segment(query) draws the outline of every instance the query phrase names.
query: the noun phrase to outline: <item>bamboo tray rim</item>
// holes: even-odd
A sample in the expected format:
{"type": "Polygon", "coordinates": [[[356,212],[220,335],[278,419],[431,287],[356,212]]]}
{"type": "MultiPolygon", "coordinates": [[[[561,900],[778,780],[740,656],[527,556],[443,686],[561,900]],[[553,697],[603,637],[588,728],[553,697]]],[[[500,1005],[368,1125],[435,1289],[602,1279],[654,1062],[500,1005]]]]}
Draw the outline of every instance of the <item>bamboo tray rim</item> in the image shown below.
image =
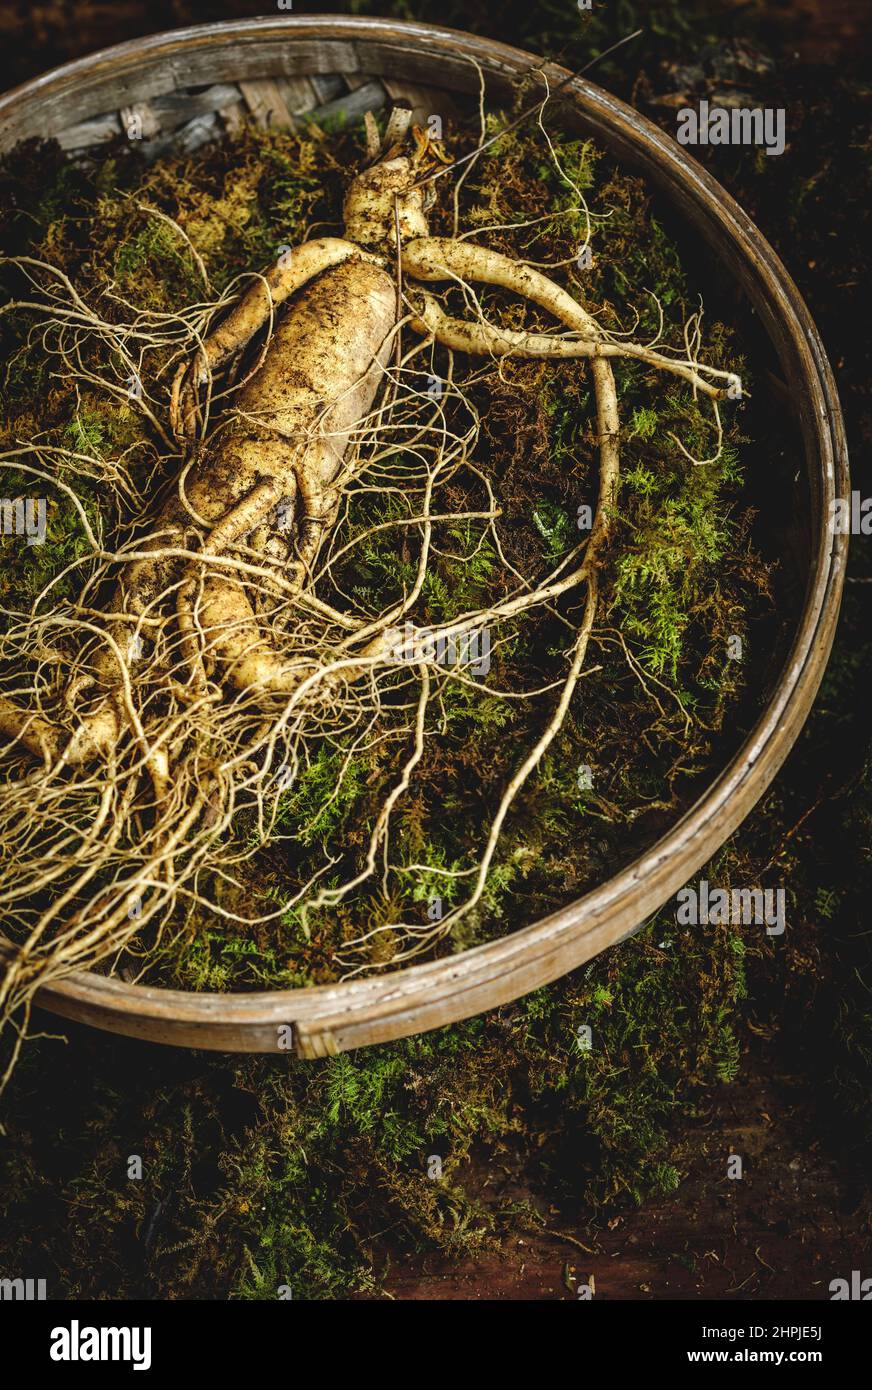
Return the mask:
{"type": "MultiPolygon", "coordinates": [[[[797,401],[816,532],[805,599],[792,645],[768,704],[736,754],[667,833],[617,874],[565,907],[505,937],[427,964],[404,967],[386,975],[292,990],[210,995],[130,983],[81,971],[45,985],[36,999],[39,1007],[117,1033],[172,1044],[231,1051],[287,1051],[277,1033],[290,1027],[296,1056],[314,1057],[402,1037],[470,1017],[547,984],[633,932],[710,859],[763,795],[795,742],[819,687],[836,628],[849,537],[830,534],[822,522],[833,498],[849,494],[848,458],[836,388],[825,351],[808,309],[779,258],[731,196],[678,144],[629,105],[578,76],[561,92],[600,137],[639,159],[647,176],[699,226],[709,246],[719,246],[758,312],[787,375],[807,388],[797,401]]],[[[379,75],[386,51],[427,53],[438,78],[441,59],[455,81],[430,83],[457,92],[463,85],[450,61],[473,56],[498,84],[541,66],[554,87],[568,76],[566,69],[503,43],[439,26],[364,17],[283,15],[202,25],[153,35],[98,51],[31,80],[0,97],[0,147],[19,116],[86,88],[92,104],[106,73],[123,79],[165,62],[166,92],[194,84],[171,59],[230,45],[269,45],[305,42],[336,47],[341,70],[379,75]],[[366,45],[379,49],[368,66],[366,45]]],[[[309,58],[297,67],[282,59],[282,72],[299,74],[329,71],[309,58]]]]}

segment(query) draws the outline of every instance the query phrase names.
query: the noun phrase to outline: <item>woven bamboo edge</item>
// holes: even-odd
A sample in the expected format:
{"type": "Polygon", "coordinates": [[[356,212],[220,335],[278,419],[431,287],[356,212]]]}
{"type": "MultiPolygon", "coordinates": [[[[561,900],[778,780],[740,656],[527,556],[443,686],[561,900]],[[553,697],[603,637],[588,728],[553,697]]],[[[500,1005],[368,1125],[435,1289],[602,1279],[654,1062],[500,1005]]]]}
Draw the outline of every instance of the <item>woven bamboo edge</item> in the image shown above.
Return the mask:
{"type": "MultiPolygon", "coordinates": [[[[847,448],[835,384],[816,326],[782,263],[741,208],[680,146],[623,102],[578,77],[563,90],[568,120],[643,172],[680,211],[738,281],[757,313],[779,363],[803,443],[811,506],[812,554],[803,611],[781,677],[759,721],[728,765],[669,832],[617,875],[569,906],[497,942],[381,977],[298,990],[244,995],[195,994],[136,985],[82,971],[43,988],[37,1003],[56,1014],[117,1033],[164,1043],[229,1051],[290,1052],[309,1059],[426,1031],[502,1005],[557,978],[633,932],[703,865],[745,818],[775,776],[798,736],[820,684],[833,639],[846,566],[847,537],[829,533],[830,502],[849,493],[847,448]]],[[[150,103],[175,92],[218,85],[230,75],[251,110],[242,84],[342,74],[347,90],[403,72],[403,81],[446,94],[476,92],[479,67],[487,76],[489,96],[504,99],[512,83],[541,65],[538,58],[503,44],[435,26],[374,19],[282,16],[260,20],[205,25],[124,44],[64,66],[0,98],[0,149],[10,149],[19,139],[67,128],[60,116],[76,115],[75,125],[150,103]]],[[[547,63],[543,69],[553,87],[567,76],[563,68],[547,63]]]]}

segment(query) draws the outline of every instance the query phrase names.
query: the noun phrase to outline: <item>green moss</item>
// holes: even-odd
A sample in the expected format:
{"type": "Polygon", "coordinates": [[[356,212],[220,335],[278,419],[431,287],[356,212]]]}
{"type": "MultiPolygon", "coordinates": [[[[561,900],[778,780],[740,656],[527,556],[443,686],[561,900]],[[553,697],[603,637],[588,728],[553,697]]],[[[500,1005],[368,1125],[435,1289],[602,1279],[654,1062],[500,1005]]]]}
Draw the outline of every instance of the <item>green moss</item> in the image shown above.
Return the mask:
{"type": "Polygon", "coordinates": [[[513,1203],[486,1205],[467,1189],[472,1167],[500,1164],[514,1138],[536,1135],[538,1178],[569,1212],[583,1191],[590,1210],[612,1210],[675,1186],[681,1171],[671,1156],[669,1130],[677,1108],[692,1115],[700,1092],[732,1066],[737,1050],[734,1021],[744,992],[743,958],[732,932],[680,933],[665,913],[630,944],[498,1013],[388,1047],[363,1050],[304,1066],[278,1059],[225,1059],[177,1053],[168,1072],[165,1053],[95,1034],[79,1034],[72,1050],[44,1040],[28,1050],[14,1084],[6,1144],[0,1157],[7,1261],[28,1261],[35,1203],[42,1203],[40,1248],[55,1293],[274,1299],[283,1285],[297,1298],[335,1299],[375,1289],[384,1273],[381,1239],[390,1230],[393,1249],[465,1257],[487,1247],[507,1222],[518,1227],[513,1203]],[[38,1103],[41,1127],[64,1134],[50,1178],[33,1146],[30,1112],[38,1103]],[[143,1181],[127,1179],[127,1155],[143,1157],[143,1181]],[[578,1046],[582,1027],[591,1028],[590,1049],[578,1046]],[[49,1238],[41,1226],[58,1211],[49,1238]]]}
{"type": "Polygon", "coordinates": [[[348,758],[322,745],[317,751],[310,765],[302,771],[292,791],[281,798],[277,826],[279,830],[291,829],[306,846],[342,830],[359,799],[368,766],[363,758],[348,758]]]}
{"type": "Polygon", "coordinates": [[[552,560],[558,559],[570,549],[573,539],[572,525],[568,514],[556,504],[545,501],[539,504],[533,511],[533,520],[537,530],[545,542],[546,553],[552,560]]]}

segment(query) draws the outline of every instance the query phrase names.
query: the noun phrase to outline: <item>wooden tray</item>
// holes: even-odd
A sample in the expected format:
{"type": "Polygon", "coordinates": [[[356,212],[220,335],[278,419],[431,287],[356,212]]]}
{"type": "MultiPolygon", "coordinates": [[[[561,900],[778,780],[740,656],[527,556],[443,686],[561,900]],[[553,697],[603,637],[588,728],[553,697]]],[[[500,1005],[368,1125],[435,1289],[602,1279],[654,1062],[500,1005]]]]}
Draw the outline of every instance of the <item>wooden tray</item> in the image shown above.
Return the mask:
{"type": "MultiPolygon", "coordinates": [[[[698,871],[733,832],[766,790],[795,741],[818,689],[832,643],[846,563],[847,536],[832,536],[827,521],[832,498],[849,496],[847,454],[835,384],[815,324],[781,262],[737,204],[678,144],[619,100],[582,79],[574,79],[563,92],[566,127],[589,136],[649,179],[715,254],[756,311],[787,391],[786,408],[802,441],[808,486],[809,571],[806,592],[792,647],[763,716],[734,757],[690,810],[649,850],[591,893],[509,937],[433,963],[404,968],[386,976],[294,991],[220,995],[164,990],[80,972],[43,989],[37,1002],[49,1011],[111,1031],[170,1044],[235,1051],[277,1051],[291,1036],[293,1052],[306,1059],[410,1035],[501,1005],[566,973],[632,932],[698,871]]],[[[73,156],[81,156],[136,120],[152,154],[183,140],[191,149],[229,128],[247,112],[262,123],[288,124],[340,108],[359,114],[397,96],[409,97],[420,116],[450,112],[453,102],[478,92],[478,63],[486,78],[489,103],[505,103],[516,81],[541,60],[495,41],[426,25],[365,18],[281,17],[200,26],[126,43],[67,65],[0,97],[0,152],[31,136],[56,137],[73,156]]],[[[556,65],[544,66],[553,87],[568,75],[556,65]]]]}

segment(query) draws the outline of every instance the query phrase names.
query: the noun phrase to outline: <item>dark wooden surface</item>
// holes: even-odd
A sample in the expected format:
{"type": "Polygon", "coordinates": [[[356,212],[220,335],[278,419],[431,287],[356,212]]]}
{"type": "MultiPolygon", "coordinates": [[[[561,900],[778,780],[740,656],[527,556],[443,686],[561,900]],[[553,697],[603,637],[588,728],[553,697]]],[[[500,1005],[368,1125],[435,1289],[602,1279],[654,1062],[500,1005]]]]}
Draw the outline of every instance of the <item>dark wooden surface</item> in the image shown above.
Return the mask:
{"type": "MultiPolygon", "coordinates": [[[[872,1211],[859,1183],[826,1148],[797,1077],[769,1068],[778,1061],[762,1056],[759,1074],[710,1093],[707,1117],[686,1129],[674,1155],[684,1180],[674,1193],[590,1227],[539,1204],[541,1224],[520,1222],[495,1250],[462,1262],[408,1256],[394,1267],[386,1286],[396,1299],[577,1301],[579,1287],[594,1281],[596,1300],[757,1300],[829,1299],[829,1281],[868,1265],[872,1235],[872,1211]],[[727,1159],[732,1152],[743,1156],[743,1178],[727,1178],[727,1159]]],[[[535,1202],[523,1179],[524,1155],[520,1153],[499,1171],[471,1169],[462,1175],[463,1186],[485,1202],[535,1202]]]]}

